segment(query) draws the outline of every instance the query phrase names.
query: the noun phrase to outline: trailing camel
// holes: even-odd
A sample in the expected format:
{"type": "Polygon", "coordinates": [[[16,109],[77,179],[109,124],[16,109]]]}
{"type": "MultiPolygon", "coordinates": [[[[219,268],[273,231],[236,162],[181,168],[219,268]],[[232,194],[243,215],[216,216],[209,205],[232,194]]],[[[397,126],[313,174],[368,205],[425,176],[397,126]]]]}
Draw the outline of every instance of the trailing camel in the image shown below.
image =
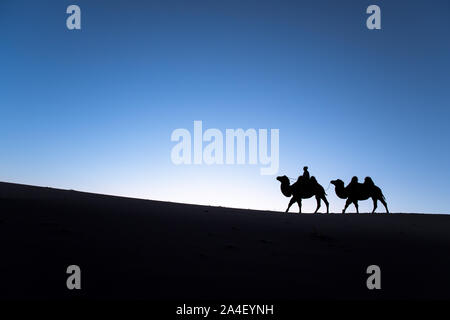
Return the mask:
{"type": "Polygon", "coordinates": [[[301,214],[302,203],[302,199],[307,199],[315,196],[317,203],[317,207],[314,213],[318,213],[317,212],[321,206],[321,200],[323,200],[326,205],[327,209],[327,213],[329,213],[329,204],[326,198],[326,194],[324,189],[317,181],[314,176],[309,179],[306,179],[300,175],[299,179],[295,183],[291,185],[288,176],[280,176],[275,179],[281,182],[281,192],[287,197],[292,197],[286,210],[287,213],[291,207],[296,201],[299,207],[299,211],[301,214]]]}
{"type": "Polygon", "coordinates": [[[351,183],[346,187],[344,187],[344,182],[339,179],[330,181],[335,187],[335,191],[337,196],[342,199],[347,199],[345,206],[342,212],[343,214],[352,202],[355,206],[357,213],[359,213],[358,204],[358,200],[366,200],[372,198],[374,205],[372,213],[374,213],[377,207],[377,203],[378,199],[384,206],[387,214],[389,212],[385,198],[380,188],[375,185],[370,177],[366,177],[364,183],[359,183],[357,177],[353,177],[351,183]]]}

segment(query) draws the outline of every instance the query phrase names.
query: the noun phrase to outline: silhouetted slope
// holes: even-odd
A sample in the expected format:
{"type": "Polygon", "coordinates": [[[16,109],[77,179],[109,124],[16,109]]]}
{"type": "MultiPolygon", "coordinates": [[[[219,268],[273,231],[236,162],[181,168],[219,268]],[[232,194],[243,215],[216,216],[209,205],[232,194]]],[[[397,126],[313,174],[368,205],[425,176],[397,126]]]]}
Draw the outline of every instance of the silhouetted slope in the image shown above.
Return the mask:
{"type": "Polygon", "coordinates": [[[333,299],[386,298],[450,298],[450,216],[402,214],[350,215],[333,214],[327,215],[289,214],[170,203],[117,197],[5,183],[0,183],[0,237],[1,249],[0,280],[0,298],[60,298],[81,297],[97,299],[112,298],[141,299],[280,299],[323,298],[333,299]],[[66,290],[66,267],[72,264],[80,265],[82,272],[82,290],[78,292],[66,290]],[[370,291],[366,289],[366,267],[372,264],[380,265],[382,273],[382,291],[370,291]]]}

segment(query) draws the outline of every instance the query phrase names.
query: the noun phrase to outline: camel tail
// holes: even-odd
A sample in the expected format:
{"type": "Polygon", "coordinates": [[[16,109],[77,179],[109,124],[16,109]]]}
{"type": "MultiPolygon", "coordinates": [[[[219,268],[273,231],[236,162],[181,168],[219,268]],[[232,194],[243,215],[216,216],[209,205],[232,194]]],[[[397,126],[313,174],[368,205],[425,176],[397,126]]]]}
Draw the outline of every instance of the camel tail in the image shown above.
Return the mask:
{"type": "Polygon", "coordinates": [[[381,197],[385,202],[386,200],[386,199],[382,191],[379,187],[377,187],[381,196],[381,197]]]}

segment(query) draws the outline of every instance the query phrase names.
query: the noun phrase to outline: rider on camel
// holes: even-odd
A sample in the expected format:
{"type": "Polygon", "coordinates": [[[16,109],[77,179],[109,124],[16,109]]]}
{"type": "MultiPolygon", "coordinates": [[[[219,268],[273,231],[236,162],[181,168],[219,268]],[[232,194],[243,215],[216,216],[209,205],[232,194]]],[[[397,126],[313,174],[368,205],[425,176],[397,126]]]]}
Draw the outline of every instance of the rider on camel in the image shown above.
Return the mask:
{"type": "Polygon", "coordinates": [[[309,181],[310,177],[310,173],[308,172],[308,168],[306,165],[303,169],[303,174],[302,176],[305,182],[308,181],[309,181]]]}

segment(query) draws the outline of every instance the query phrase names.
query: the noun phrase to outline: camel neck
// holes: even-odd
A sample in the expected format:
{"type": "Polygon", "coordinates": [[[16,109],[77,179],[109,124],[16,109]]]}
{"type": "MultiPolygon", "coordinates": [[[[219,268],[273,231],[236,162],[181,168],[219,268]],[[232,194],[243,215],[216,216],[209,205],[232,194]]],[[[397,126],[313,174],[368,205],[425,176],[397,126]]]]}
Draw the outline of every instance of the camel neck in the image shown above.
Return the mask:
{"type": "Polygon", "coordinates": [[[290,183],[282,183],[281,186],[281,190],[283,194],[287,197],[290,197],[292,195],[290,183]]]}
{"type": "Polygon", "coordinates": [[[347,198],[347,192],[344,186],[336,186],[335,189],[335,191],[338,196],[338,197],[343,198],[347,198]]]}

